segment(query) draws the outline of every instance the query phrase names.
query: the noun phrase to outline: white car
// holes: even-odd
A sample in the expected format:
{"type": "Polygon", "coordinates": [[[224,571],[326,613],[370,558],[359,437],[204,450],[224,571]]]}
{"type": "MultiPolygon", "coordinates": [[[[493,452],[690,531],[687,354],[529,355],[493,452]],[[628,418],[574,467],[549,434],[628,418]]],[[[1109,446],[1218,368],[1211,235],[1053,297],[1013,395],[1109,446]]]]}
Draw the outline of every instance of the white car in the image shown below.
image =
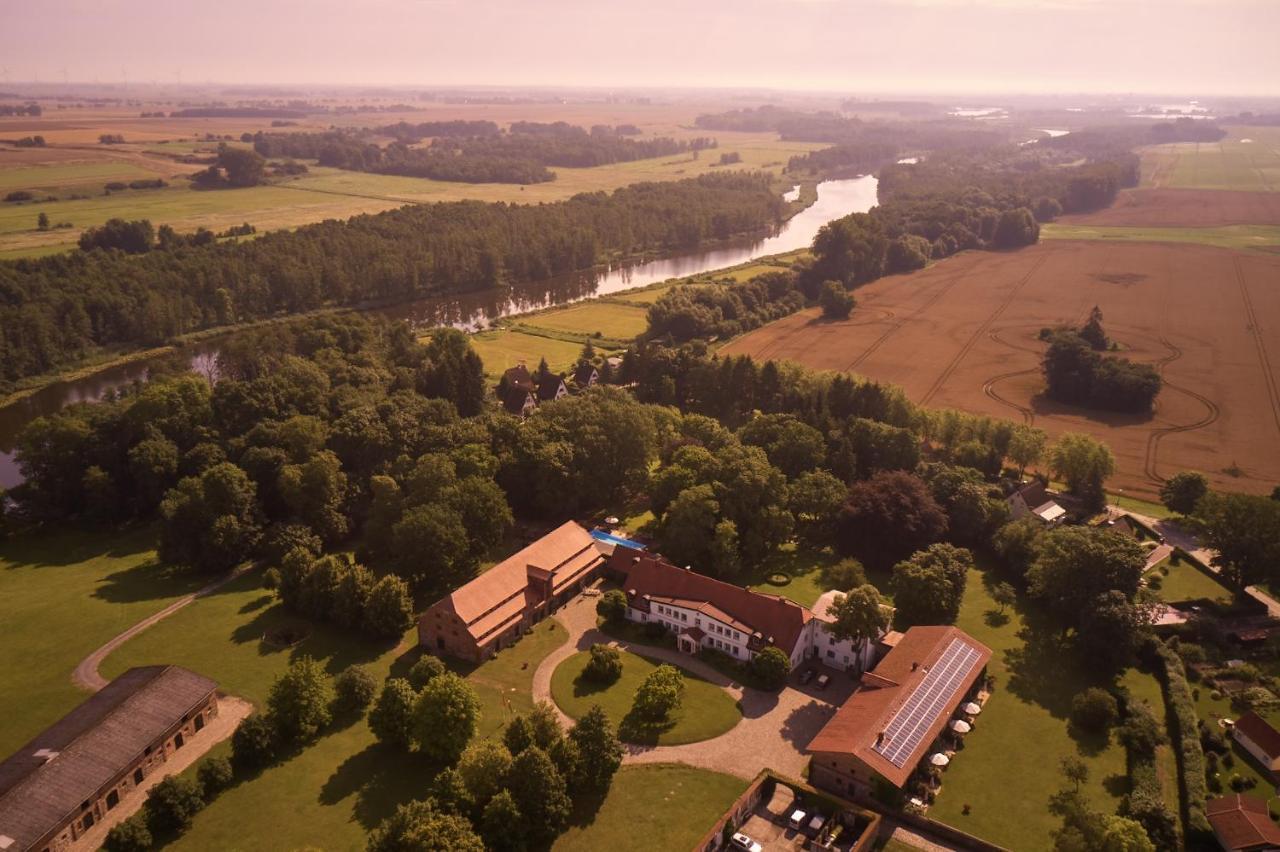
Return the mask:
{"type": "Polygon", "coordinates": [[[731,839],[731,845],[735,848],[749,852],[763,852],[762,845],[743,833],[735,833],[731,839]]]}

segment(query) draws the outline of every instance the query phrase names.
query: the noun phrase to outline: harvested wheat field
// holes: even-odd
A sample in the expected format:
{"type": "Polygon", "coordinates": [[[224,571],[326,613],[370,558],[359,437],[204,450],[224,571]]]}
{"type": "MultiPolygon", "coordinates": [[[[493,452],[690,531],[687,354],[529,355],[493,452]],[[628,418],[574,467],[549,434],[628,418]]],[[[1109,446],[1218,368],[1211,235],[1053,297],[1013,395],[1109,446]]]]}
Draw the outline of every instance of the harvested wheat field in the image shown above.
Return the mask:
{"type": "Polygon", "coordinates": [[[1254,224],[1267,225],[1280,224],[1280,193],[1205,189],[1134,189],[1122,191],[1113,206],[1095,212],[1063,216],[1058,221],[1065,224],[1105,226],[1148,227],[1211,227],[1254,224]]]}
{"type": "Polygon", "coordinates": [[[848,321],[827,322],[813,310],[787,317],[729,343],[721,351],[764,359],[792,359],[814,368],[850,371],[901,385],[912,400],[931,407],[948,407],[1031,422],[1053,435],[1082,430],[1108,442],[1117,456],[1118,472],[1110,488],[1154,495],[1162,478],[1182,469],[1202,470],[1219,488],[1263,493],[1280,481],[1280,390],[1272,364],[1280,365],[1280,258],[1204,246],[1068,241],[1048,243],[1009,253],[967,252],[914,274],[887,277],[858,290],[859,305],[848,321]],[[1152,417],[1109,414],[1064,406],[1044,398],[1039,363],[1044,346],[1036,336],[1041,327],[1062,323],[1081,324],[1094,304],[1105,313],[1104,327],[1129,358],[1158,365],[1166,381],[1152,417]]]}

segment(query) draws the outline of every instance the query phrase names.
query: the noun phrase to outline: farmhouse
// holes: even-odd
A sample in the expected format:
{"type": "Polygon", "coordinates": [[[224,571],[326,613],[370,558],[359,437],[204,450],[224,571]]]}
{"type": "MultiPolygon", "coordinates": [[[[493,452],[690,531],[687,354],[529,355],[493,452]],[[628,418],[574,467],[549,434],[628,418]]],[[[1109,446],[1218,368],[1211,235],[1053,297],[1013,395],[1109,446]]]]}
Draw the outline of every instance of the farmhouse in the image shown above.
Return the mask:
{"type": "Polygon", "coordinates": [[[1012,519],[1016,520],[1032,515],[1047,525],[1057,524],[1066,519],[1066,510],[1050,497],[1043,483],[1036,480],[1016,488],[1007,499],[1012,519]]]}
{"type": "Polygon", "coordinates": [[[539,403],[557,400],[562,398],[568,394],[568,390],[564,380],[563,376],[552,376],[540,382],[537,392],[537,398],[539,403]]]}
{"type": "Polygon", "coordinates": [[[1266,852],[1270,850],[1280,849],[1280,828],[1270,818],[1266,804],[1261,798],[1240,794],[1233,794],[1208,801],[1206,808],[1207,817],[1222,848],[1228,852],[1266,852]]]}
{"type": "Polygon", "coordinates": [[[82,837],[152,774],[162,770],[167,760],[194,738],[217,715],[216,682],[178,666],[152,666],[129,669],[0,764],[0,850],[71,850],[83,848],[82,837]]]}
{"type": "Polygon", "coordinates": [[[769,646],[780,648],[789,658],[793,669],[807,659],[819,659],[832,666],[860,670],[869,665],[874,655],[874,642],[863,642],[857,647],[846,640],[838,640],[828,632],[829,617],[815,612],[784,597],[756,592],[672,565],[660,556],[618,548],[609,561],[609,572],[618,577],[628,602],[627,619],[638,623],[658,623],[677,636],[677,645],[684,653],[695,654],[705,647],[746,662],[769,646]]]}
{"type": "Polygon", "coordinates": [[[1280,771],[1280,732],[1255,712],[1250,711],[1239,718],[1233,728],[1233,738],[1268,770],[1273,772],[1280,771]]]}
{"type": "Polygon", "coordinates": [[[584,390],[597,384],[599,380],[599,373],[596,367],[588,361],[584,361],[576,367],[573,376],[573,381],[575,386],[580,390],[584,390]]]}
{"type": "Polygon", "coordinates": [[[547,616],[580,592],[598,573],[605,560],[602,544],[579,524],[569,521],[435,603],[422,616],[419,622],[420,645],[434,653],[445,653],[478,663],[517,641],[527,627],[547,616]]]}
{"type": "Polygon", "coordinates": [[[512,414],[523,417],[528,415],[536,406],[536,401],[533,392],[523,387],[513,384],[507,386],[501,393],[501,401],[505,410],[512,414]]]}
{"type": "Polygon", "coordinates": [[[949,721],[974,690],[991,655],[992,651],[959,629],[948,626],[920,626],[909,628],[874,669],[863,674],[858,688],[807,746],[811,756],[810,779],[813,784],[844,794],[867,795],[884,783],[902,789],[949,721]]]}

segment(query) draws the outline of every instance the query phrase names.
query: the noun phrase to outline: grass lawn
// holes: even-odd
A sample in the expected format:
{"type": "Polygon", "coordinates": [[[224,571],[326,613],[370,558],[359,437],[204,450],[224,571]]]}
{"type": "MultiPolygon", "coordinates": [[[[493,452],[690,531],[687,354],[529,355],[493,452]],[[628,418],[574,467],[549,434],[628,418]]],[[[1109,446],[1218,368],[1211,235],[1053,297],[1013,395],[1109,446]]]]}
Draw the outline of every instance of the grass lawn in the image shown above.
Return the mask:
{"type": "MultiPolygon", "coordinates": [[[[331,731],[295,756],[227,792],[197,817],[191,831],[173,846],[180,849],[364,849],[366,832],[393,811],[397,804],[420,796],[437,768],[419,758],[378,747],[364,720],[331,731]]],[[[298,656],[311,654],[335,674],[351,663],[365,664],[379,680],[389,675],[403,676],[418,655],[412,630],[397,644],[368,642],[286,613],[260,585],[259,576],[252,574],[239,579],[133,639],[108,658],[102,671],[112,677],[130,666],[158,662],[176,662],[215,678],[223,689],[262,704],[274,679],[298,656]],[[293,648],[279,650],[262,641],[262,635],[286,625],[302,625],[311,633],[293,648]]],[[[530,710],[532,676],[538,660],[565,639],[565,629],[553,621],[540,624],[524,640],[479,667],[457,666],[474,685],[483,705],[478,737],[498,736],[511,714],[530,710]]]]}
{"type": "MultiPolygon", "coordinates": [[[[606,688],[580,677],[590,654],[584,651],[567,658],[553,672],[551,684],[552,696],[559,707],[572,718],[579,718],[595,704],[600,704],[613,721],[625,730],[633,727],[626,722],[637,689],[648,675],[657,668],[657,663],[626,651],[621,652],[623,667],[622,676],[606,688]]],[[[682,704],[665,726],[655,728],[647,726],[626,732],[624,739],[645,744],[675,745],[706,740],[724,733],[736,725],[741,718],[741,712],[729,694],[719,687],[685,670],[685,689],[682,704]]]]}
{"type": "Polygon", "coordinates": [[[0,189],[5,193],[17,189],[51,191],[55,192],[70,187],[82,188],[87,187],[101,195],[105,182],[112,181],[154,178],[155,173],[128,162],[115,160],[105,161],[19,166],[0,168],[0,189]]]}
{"type": "Polygon", "coordinates": [[[471,345],[483,361],[486,374],[496,379],[506,369],[514,366],[523,361],[532,372],[543,357],[554,371],[566,371],[577,362],[582,349],[581,343],[504,329],[474,333],[470,338],[471,345]]]}
{"type": "MultiPolygon", "coordinates": [[[[994,654],[988,668],[995,677],[995,690],[963,748],[943,775],[943,789],[928,816],[1013,850],[1051,850],[1051,832],[1060,827],[1060,819],[1047,811],[1048,798],[1064,786],[1059,766],[1062,757],[1079,756],[1089,768],[1089,779],[1082,789],[1094,807],[1113,814],[1128,786],[1125,750],[1116,742],[1099,743],[1074,739],[1068,729],[1069,708],[1072,697],[1097,682],[1091,673],[1064,656],[1050,629],[1038,628],[1030,645],[1020,635],[1026,615],[1019,606],[1004,625],[986,615],[996,608],[984,583],[984,573],[975,569],[970,574],[957,625],[991,648],[994,654]],[[966,803],[972,808],[968,816],[961,814],[966,803]]],[[[1157,687],[1147,684],[1143,694],[1157,687]]]]}
{"type": "Polygon", "coordinates": [[[172,572],[155,561],[153,527],[139,527],[119,533],[84,532],[66,528],[0,544],[0,624],[5,625],[0,646],[0,755],[8,755],[81,702],[88,694],[73,686],[70,677],[78,661],[123,629],[207,582],[207,578],[172,572]]]}
{"type": "MultiPolygon", "coordinates": [[[[823,569],[839,561],[839,557],[827,550],[819,551],[799,547],[793,542],[785,545],[765,562],[748,580],[748,587],[756,591],[786,597],[810,608],[822,594],[834,587],[824,581],[823,569]],[[776,585],[766,581],[767,576],[778,572],[786,574],[791,578],[786,584],[776,585]]],[[[888,584],[876,583],[884,587],[888,584]]]]}
{"type": "Polygon", "coordinates": [[[643,332],[647,326],[646,310],[637,307],[598,300],[590,300],[566,307],[542,312],[522,318],[522,324],[553,331],[592,336],[598,333],[604,337],[618,339],[633,338],[643,332]]]}
{"type": "Polygon", "coordinates": [[[1197,228],[1155,227],[1104,227],[1050,223],[1042,226],[1042,238],[1052,240],[1092,240],[1189,243],[1202,244],[1233,249],[1258,249],[1271,250],[1280,244],[1280,225],[1239,225],[1197,228]]]}
{"type": "Polygon", "coordinates": [[[1228,136],[1219,142],[1207,143],[1181,143],[1153,146],[1144,150],[1144,183],[1168,187],[1275,191],[1280,189],[1280,131],[1276,127],[1227,127],[1228,136]]]}
{"type": "Polygon", "coordinates": [[[602,850],[625,852],[648,850],[682,850],[691,848],[722,813],[726,811],[746,788],[747,782],[728,775],[680,765],[651,765],[623,767],[613,780],[611,788],[600,809],[590,816],[576,815],[570,828],[553,845],[554,852],[595,852],[602,850]]]}
{"type": "Polygon", "coordinates": [[[1147,575],[1148,579],[1156,575],[1160,576],[1158,593],[1160,600],[1167,602],[1178,602],[1205,599],[1229,605],[1234,597],[1233,592],[1216,579],[1210,576],[1185,559],[1175,554],[1162,562],[1147,575]]]}

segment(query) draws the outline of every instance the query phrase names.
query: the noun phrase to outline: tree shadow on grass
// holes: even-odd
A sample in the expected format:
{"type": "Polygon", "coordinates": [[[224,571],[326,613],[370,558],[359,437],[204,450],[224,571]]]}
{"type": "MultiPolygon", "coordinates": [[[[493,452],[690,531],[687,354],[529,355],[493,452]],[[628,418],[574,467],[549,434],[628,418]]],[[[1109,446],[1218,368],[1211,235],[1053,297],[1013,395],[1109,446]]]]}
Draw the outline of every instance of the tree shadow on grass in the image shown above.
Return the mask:
{"type": "Polygon", "coordinates": [[[984,612],[984,623],[988,626],[994,628],[999,628],[1008,624],[1011,619],[1010,615],[1006,610],[994,609],[989,609],[984,612]]]}
{"type": "Polygon", "coordinates": [[[210,582],[213,577],[151,560],[107,575],[93,593],[92,597],[111,603],[134,603],[178,596],[196,591],[210,582]]]}
{"type": "Polygon", "coordinates": [[[573,681],[573,695],[577,698],[592,696],[608,691],[613,685],[617,683],[617,679],[608,683],[601,682],[590,678],[583,672],[577,675],[573,681]]]}
{"type": "Polygon", "coordinates": [[[373,744],[346,759],[325,782],[320,791],[319,802],[323,805],[334,805],[354,795],[356,799],[353,809],[354,818],[367,830],[371,830],[394,812],[397,806],[424,797],[427,787],[442,767],[416,753],[409,753],[378,744],[373,744]]]}
{"type": "Polygon", "coordinates": [[[601,794],[595,793],[593,794],[582,794],[576,798],[569,820],[569,825],[573,827],[584,828],[591,826],[595,821],[602,806],[607,797],[607,793],[601,794]]]}
{"type": "Polygon", "coordinates": [[[377,659],[393,646],[390,641],[375,641],[330,625],[315,622],[287,610],[278,602],[265,608],[259,607],[254,617],[234,628],[230,638],[236,644],[257,642],[259,656],[287,653],[291,662],[306,656],[321,662],[328,674],[335,675],[351,665],[366,664],[377,659]],[[292,636],[300,637],[295,642],[287,641],[292,636]]]}
{"type": "Polygon", "coordinates": [[[1129,792],[1131,786],[1128,777],[1123,774],[1113,774],[1106,777],[1103,781],[1103,786],[1111,797],[1119,799],[1129,792]]]}
{"type": "Polygon", "coordinates": [[[1004,658],[1009,674],[1008,688],[1014,695],[1045,708],[1055,717],[1065,719],[1069,717],[1072,699],[1081,691],[1099,683],[1098,672],[1086,671],[1075,657],[1069,638],[1051,624],[1045,622],[1029,612],[1025,617],[1028,623],[1016,634],[1023,644],[1004,651],[1004,658]]]}
{"type": "Polygon", "coordinates": [[[632,708],[618,726],[618,735],[623,742],[631,745],[651,747],[657,746],[661,735],[670,731],[676,726],[677,720],[673,718],[657,721],[646,719],[640,716],[632,708]]]}

